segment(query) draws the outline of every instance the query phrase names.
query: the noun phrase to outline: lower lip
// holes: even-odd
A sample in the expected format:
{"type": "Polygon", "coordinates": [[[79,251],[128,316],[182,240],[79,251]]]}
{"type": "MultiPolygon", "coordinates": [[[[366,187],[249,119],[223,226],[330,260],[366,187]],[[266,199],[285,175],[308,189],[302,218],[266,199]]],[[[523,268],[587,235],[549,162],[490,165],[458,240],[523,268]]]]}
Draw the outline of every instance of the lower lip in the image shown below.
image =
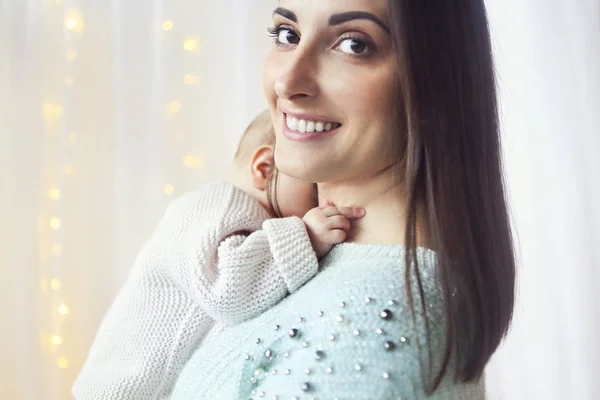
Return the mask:
{"type": "Polygon", "coordinates": [[[329,131],[325,131],[319,132],[315,131],[310,133],[307,132],[303,133],[296,131],[291,130],[287,125],[287,117],[284,113],[283,120],[283,133],[286,138],[293,141],[304,142],[308,142],[331,136],[337,132],[341,126],[336,128],[329,131]]]}

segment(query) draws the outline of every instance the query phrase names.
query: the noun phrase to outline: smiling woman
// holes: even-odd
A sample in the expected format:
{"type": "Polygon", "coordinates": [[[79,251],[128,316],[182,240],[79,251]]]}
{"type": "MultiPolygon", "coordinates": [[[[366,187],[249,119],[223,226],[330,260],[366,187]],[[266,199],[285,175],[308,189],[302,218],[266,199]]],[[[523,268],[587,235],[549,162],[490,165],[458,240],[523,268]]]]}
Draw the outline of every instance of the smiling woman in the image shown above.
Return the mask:
{"type": "Polygon", "coordinates": [[[459,8],[448,2],[381,0],[313,1],[281,0],[273,13],[273,27],[268,30],[275,43],[265,65],[263,86],[276,132],[275,162],[283,173],[301,180],[318,183],[320,201],[365,208],[367,216],[353,223],[347,242],[336,246],[320,263],[321,272],[298,291],[257,318],[234,327],[217,327],[180,374],[173,396],[177,399],[208,398],[249,398],[432,399],[484,399],[483,374],[488,361],[507,330],[512,315],[515,265],[502,178],[495,86],[487,19],[483,1],[464,2],[459,8]]]}

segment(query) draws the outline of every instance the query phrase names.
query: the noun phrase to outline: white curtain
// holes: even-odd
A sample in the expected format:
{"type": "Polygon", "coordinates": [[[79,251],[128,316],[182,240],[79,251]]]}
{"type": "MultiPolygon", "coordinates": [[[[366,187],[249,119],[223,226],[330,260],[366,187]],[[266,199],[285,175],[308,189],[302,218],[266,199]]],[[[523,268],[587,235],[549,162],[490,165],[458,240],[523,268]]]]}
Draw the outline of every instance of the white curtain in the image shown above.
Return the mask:
{"type": "MultiPolygon", "coordinates": [[[[69,399],[69,388],[83,361],[103,314],[124,281],[137,253],[172,198],[209,181],[227,178],[231,157],[246,123],[265,106],[261,88],[262,62],[271,45],[265,32],[275,0],[154,0],[150,1],[32,0],[0,0],[0,273],[0,399],[69,399]]],[[[490,399],[597,399],[600,392],[600,304],[592,292],[599,284],[600,230],[600,159],[600,6],[596,0],[560,1],[492,0],[488,2],[500,79],[507,174],[519,249],[519,298],[512,333],[487,370],[490,399]]]]}

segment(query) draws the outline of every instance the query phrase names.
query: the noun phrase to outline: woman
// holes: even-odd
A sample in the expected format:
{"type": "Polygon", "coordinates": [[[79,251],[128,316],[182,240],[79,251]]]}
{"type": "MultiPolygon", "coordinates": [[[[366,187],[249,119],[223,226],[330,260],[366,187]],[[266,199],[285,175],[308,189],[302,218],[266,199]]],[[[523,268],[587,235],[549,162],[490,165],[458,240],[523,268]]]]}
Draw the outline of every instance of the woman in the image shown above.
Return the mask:
{"type": "Polygon", "coordinates": [[[365,208],[367,215],[353,226],[348,243],[336,246],[321,262],[322,271],[301,289],[259,317],[233,328],[217,328],[183,370],[173,393],[173,399],[228,399],[232,398],[475,399],[484,398],[483,379],[484,368],[506,332],[512,315],[514,288],[514,257],[502,179],[495,88],[489,33],[483,1],[431,2],[420,0],[281,0],[273,15],[275,45],[265,65],[264,87],[277,135],[276,162],[282,173],[310,182],[319,182],[319,200],[365,208]]]}

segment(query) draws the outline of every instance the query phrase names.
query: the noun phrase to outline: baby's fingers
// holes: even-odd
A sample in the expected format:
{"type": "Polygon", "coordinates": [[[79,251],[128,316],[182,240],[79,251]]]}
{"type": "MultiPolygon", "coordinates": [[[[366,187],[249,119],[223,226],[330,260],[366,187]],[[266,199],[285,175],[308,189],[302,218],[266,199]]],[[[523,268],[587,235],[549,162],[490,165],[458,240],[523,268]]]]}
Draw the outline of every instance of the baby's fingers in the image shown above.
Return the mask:
{"type": "Polygon", "coordinates": [[[334,207],[331,206],[323,208],[323,212],[326,217],[331,217],[336,215],[340,215],[350,219],[358,219],[364,217],[365,213],[365,210],[361,208],[341,207],[334,207]]]}
{"type": "Polygon", "coordinates": [[[327,226],[330,230],[337,229],[341,229],[345,231],[349,231],[351,226],[351,223],[349,219],[341,215],[334,215],[336,216],[329,217],[327,220],[327,226]]]}
{"type": "Polygon", "coordinates": [[[330,231],[329,231],[327,235],[327,241],[330,245],[334,245],[345,241],[347,237],[347,232],[341,229],[334,229],[330,231]]]}

